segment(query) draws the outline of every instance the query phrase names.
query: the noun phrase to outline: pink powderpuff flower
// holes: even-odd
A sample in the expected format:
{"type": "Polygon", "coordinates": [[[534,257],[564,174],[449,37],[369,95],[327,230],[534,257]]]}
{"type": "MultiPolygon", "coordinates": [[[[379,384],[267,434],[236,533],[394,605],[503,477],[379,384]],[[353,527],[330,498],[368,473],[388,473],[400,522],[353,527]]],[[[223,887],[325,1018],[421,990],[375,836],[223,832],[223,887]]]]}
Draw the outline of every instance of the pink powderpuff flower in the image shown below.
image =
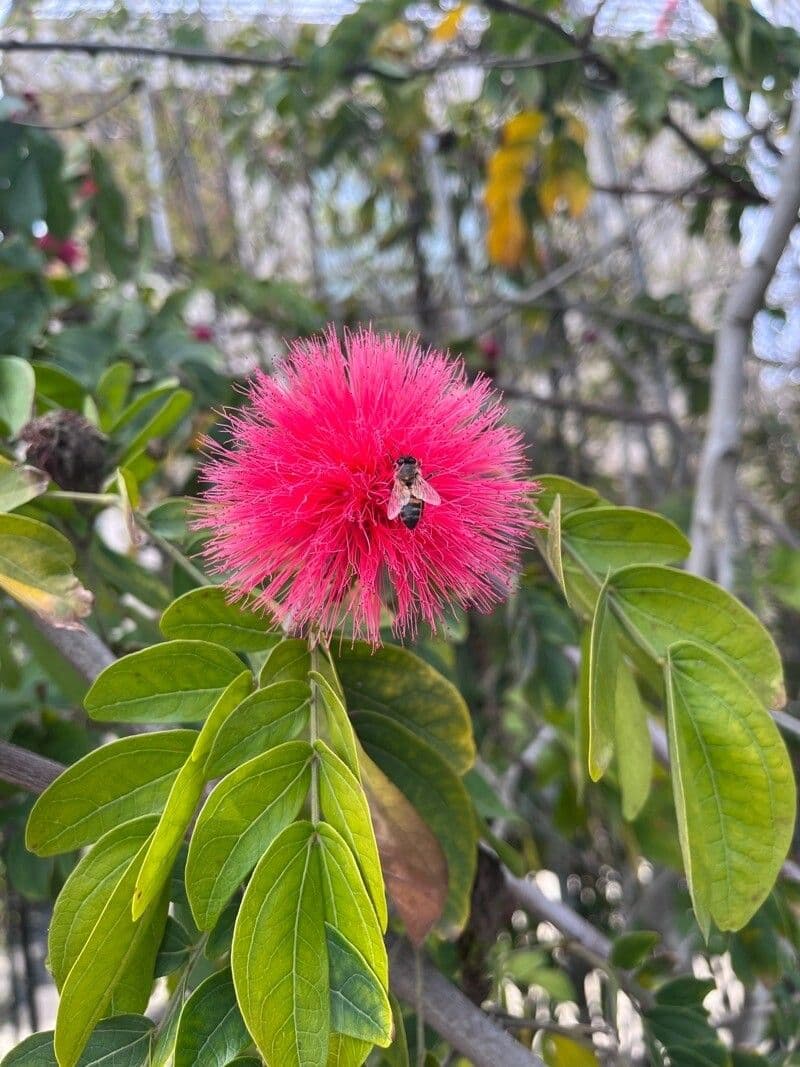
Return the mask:
{"type": "Polygon", "coordinates": [[[209,443],[212,452],[201,473],[207,484],[196,525],[211,532],[206,557],[237,597],[253,593],[260,604],[278,610],[280,620],[291,629],[316,631],[327,637],[348,618],[354,634],[379,645],[382,605],[391,604],[396,634],[415,634],[422,619],[434,629],[450,605],[487,610],[507,595],[516,573],[520,548],[536,521],[530,503],[537,484],[528,479],[521,433],[500,423],[504,410],[485,378],[468,382],[461,362],[407,340],[363,329],[347,334],[342,345],[331,327],[325,335],[294,343],[274,378],[261,374],[250,385],[249,406],[228,416],[229,445],[209,443]],[[396,475],[414,471],[397,465],[400,457],[413,457],[438,503],[425,502],[417,524],[409,529],[402,514],[390,517],[396,475]]]}

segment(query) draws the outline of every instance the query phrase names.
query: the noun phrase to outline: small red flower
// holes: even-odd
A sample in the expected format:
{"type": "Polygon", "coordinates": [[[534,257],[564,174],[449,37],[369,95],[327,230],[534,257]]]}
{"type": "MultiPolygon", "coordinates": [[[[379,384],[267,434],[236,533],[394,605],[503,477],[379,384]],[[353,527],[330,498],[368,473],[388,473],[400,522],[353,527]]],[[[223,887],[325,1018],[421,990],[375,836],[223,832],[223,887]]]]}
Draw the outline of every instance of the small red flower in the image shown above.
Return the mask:
{"type": "Polygon", "coordinates": [[[213,327],[207,324],[197,324],[191,327],[191,333],[194,339],[201,342],[213,342],[215,335],[213,327]]]}
{"type": "Polygon", "coordinates": [[[83,199],[90,199],[96,196],[99,191],[99,187],[92,177],[88,176],[84,178],[79,187],[78,192],[79,197],[83,199]]]}
{"type": "Polygon", "coordinates": [[[61,240],[49,233],[35,240],[36,245],[48,256],[59,260],[71,269],[77,266],[83,257],[83,249],[79,242],[71,238],[61,240]]]}
{"type": "Polygon", "coordinates": [[[435,627],[450,604],[487,610],[507,594],[516,572],[520,545],[535,522],[529,499],[537,484],[528,480],[521,433],[499,423],[504,411],[486,379],[468,382],[462,364],[434,351],[423,351],[416,342],[362,330],[348,335],[342,345],[331,328],[324,336],[294,344],[275,377],[260,375],[251,384],[249,407],[228,417],[229,445],[215,445],[202,473],[207,485],[197,525],[212,532],[206,556],[238,596],[254,592],[263,604],[278,602],[282,620],[295,628],[314,627],[327,636],[349,615],[354,632],[378,645],[381,607],[390,592],[397,634],[414,633],[421,619],[435,627]],[[412,467],[397,467],[400,457],[413,457],[435,503],[425,503],[417,525],[408,529],[402,514],[389,518],[395,475],[413,473],[412,467]]]}

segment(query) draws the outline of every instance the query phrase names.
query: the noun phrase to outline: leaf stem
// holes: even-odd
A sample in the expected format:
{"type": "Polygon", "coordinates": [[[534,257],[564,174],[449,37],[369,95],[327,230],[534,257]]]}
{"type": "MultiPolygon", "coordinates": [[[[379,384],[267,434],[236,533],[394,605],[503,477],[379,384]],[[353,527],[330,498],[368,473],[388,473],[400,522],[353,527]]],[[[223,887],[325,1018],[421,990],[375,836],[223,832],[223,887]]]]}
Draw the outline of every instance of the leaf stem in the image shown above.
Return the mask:
{"type": "MultiPolygon", "coordinates": [[[[311,767],[310,803],[312,824],[316,826],[320,819],[319,782],[319,764],[315,754],[311,767]]],[[[309,739],[312,746],[319,737],[319,723],[318,718],[320,694],[317,684],[312,680],[309,725],[309,739]]],[[[319,671],[321,664],[319,645],[314,645],[310,650],[311,666],[314,671],[319,671]]]]}
{"type": "Polygon", "coordinates": [[[189,575],[202,586],[209,586],[213,584],[209,578],[200,570],[173,544],[154,531],[147,519],[138,512],[135,512],[135,520],[137,524],[163,553],[169,557],[189,575]]]}

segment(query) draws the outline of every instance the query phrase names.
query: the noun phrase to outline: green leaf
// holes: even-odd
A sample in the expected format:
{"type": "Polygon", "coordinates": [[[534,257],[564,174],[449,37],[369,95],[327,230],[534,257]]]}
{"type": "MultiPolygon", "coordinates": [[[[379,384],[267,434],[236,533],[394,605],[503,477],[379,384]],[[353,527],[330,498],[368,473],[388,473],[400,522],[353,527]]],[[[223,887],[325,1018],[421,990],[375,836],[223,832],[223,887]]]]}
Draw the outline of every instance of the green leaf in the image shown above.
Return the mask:
{"type": "Polygon", "coordinates": [[[241,904],[234,935],[231,962],[238,1003],[249,1032],[267,1062],[285,1067],[305,1067],[326,1062],[330,1023],[330,992],[327,966],[322,965],[326,955],[323,890],[318,832],[309,822],[299,821],[286,828],[272,843],[252,875],[241,904]]]}
{"type": "Polygon", "coordinates": [[[101,721],[132,722],[187,722],[203,720],[223,691],[243,671],[242,661],[231,651],[206,642],[185,640],[165,642],[125,656],[106,668],[95,681],[86,696],[85,707],[92,718],[101,721]]]}
{"type": "MultiPolygon", "coordinates": [[[[125,466],[140,453],[144,450],[152,439],[167,435],[181,420],[192,407],[192,394],[184,389],[170,387],[168,397],[147,420],[136,433],[131,436],[119,459],[119,466],[125,466]]],[[[128,421],[122,417],[114,428],[117,432],[121,425],[128,421]]]]}
{"type": "Polygon", "coordinates": [[[107,903],[110,895],[154,829],[157,821],[154,816],[148,816],[123,823],[105,834],[87,854],[82,857],[68,877],[56,901],[48,935],[48,952],[49,966],[57,987],[61,988],[107,903]]]}
{"type": "Polygon", "coordinates": [[[314,743],[314,748],[319,758],[319,793],[322,812],[326,821],[336,829],[351,849],[371,898],[382,930],[386,928],[388,919],[383,879],[375,836],[366,797],[359,781],[345,763],[321,740],[314,743]]]}
{"type": "Polygon", "coordinates": [[[341,698],[326,678],[316,671],[309,671],[309,680],[316,685],[326,713],[325,721],[330,746],[360,782],[360,768],[356,737],[347,710],[341,698]]]}
{"type": "Polygon", "coordinates": [[[58,1067],[53,1046],[53,1031],[47,1031],[33,1034],[26,1038],[6,1055],[0,1063],[0,1067],[58,1067]]]}
{"type": "Polygon", "coordinates": [[[281,638],[271,629],[272,623],[268,616],[251,609],[241,603],[229,603],[225,590],[218,586],[207,586],[191,590],[173,602],[162,615],[160,625],[162,633],[168,638],[206,640],[238,652],[255,652],[271,648],[281,638]]]}
{"type": "Polygon", "coordinates": [[[536,506],[544,516],[548,516],[556,497],[560,496],[561,515],[566,515],[575,510],[592,507],[600,502],[599,494],[595,491],[565,477],[554,475],[544,475],[537,478],[538,483],[542,488],[535,498],[536,506]]]}
{"type": "Polygon", "coordinates": [[[10,463],[0,456],[0,512],[6,512],[11,511],[44,493],[49,485],[49,476],[44,472],[32,466],[10,463]]]}
{"type": "Polygon", "coordinates": [[[614,736],[616,713],[617,675],[620,659],[619,644],[616,625],[612,616],[607,583],[604,583],[596,602],[589,644],[589,668],[587,692],[588,700],[588,770],[593,781],[597,781],[603,776],[609,765],[614,751],[614,736]]]}
{"type": "Polygon", "coordinates": [[[392,1014],[386,990],[362,956],[340,931],[326,922],[325,929],[328,957],[331,1000],[331,1026],[334,1031],[373,1044],[388,1046],[392,1038],[392,1014]]]}
{"type": "Polygon", "coordinates": [[[168,915],[165,931],[158,952],[155,965],[155,973],[158,978],[169,975],[180,969],[189,960],[193,947],[192,938],[182,924],[172,917],[168,915]]]}
{"type": "Polygon", "coordinates": [[[105,432],[109,432],[123,411],[127,397],[135,375],[135,370],[133,364],[127,361],[118,361],[107,367],[99,379],[94,392],[100,417],[99,428],[105,432]]]}
{"type": "Polygon", "coordinates": [[[30,419],[36,384],[34,370],[29,362],[15,356],[0,357],[0,429],[4,428],[9,436],[16,436],[22,428],[30,419]]]}
{"type": "Polygon", "coordinates": [[[609,572],[635,563],[660,564],[676,562],[686,557],[690,549],[689,541],[673,523],[659,515],[635,508],[602,506],[572,513],[564,517],[561,536],[571,552],[601,579],[609,572]]]}
{"type": "Polygon", "coordinates": [[[72,546],[68,540],[48,525],[23,516],[7,514],[0,516],[0,588],[51,625],[67,629],[82,629],[81,619],[91,612],[92,597],[71,571],[75,556],[72,546]]]}
{"type": "Polygon", "coordinates": [[[132,920],[130,902],[140,862],[148,845],[144,844],[114,888],[103,911],[85,942],[77,959],[67,975],[61,994],[56,1023],[54,1044],[60,1067],[75,1067],[94,1027],[104,1014],[112,999],[115,987],[136,955],[142,941],[151,938],[154,930],[159,934],[152,951],[154,960],[166,918],[167,900],[166,894],[154,906],[148,916],[137,923],[132,920]]]}
{"type": "Polygon", "coordinates": [[[545,542],[545,553],[547,562],[565,597],[569,602],[569,596],[565,579],[562,555],[562,530],[561,497],[556,495],[551,506],[548,517],[547,532],[545,542]]]}
{"type": "Polygon", "coordinates": [[[199,733],[189,757],[176,776],[141,866],[134,892],[132,909],[134,919],[138,918],[155,900],[168,879],[182,842],[201,797],[203,788],[209,777],[207,763],[211,748],[221,725],[249,691],[252,684],[252,677],[247,670],[235,678],[220,696],[199,733]]]}
{"type": "Polygon", "coordinates": [[[297,638],[285,638],[273,648],[262,668],[259,683],[262,687],[280,681],[294,681],[305,682],[311,667],[311,656],[307,641],[297,638]]]}
{"type": "Polygon", "coordinates": [[[468,918],[472,884],[475,872],[477,848],[477,830],[473,809],[465,787],[450,765],[433,749],[404,727],[386,717],[369,712],[353,714],[354,726],[365,749],[378,766],[405,795],[436,836],[447,860],[448,876],[448,898],[440,925],[448,935],[460,930],[468,918]]]}
{"type": "Polygon", "coordinates": [[[258,689],[238,706],[221,727],[212,747],[208,760],[209,777],[218,777],[271,748],[296,736],[307,725],[309,714],[310,692],[307,682],[283,681],[258,689]]]}
{"type": "Polygon", "coordinates": [[[354,857],[347,844],[335,828],[325,822],[316,827],[321,856],[321,870],[326,922],[344,935],[373,971],[384,988],[388,988],[388,960],[382,931],[372,902],[362,880],[354,857]]]}
{"type": "Polygon", "coordinates": [[[122,738],[94,750],[63,772],[36,801],[29,817],[26,832],[27,848],[39,855],[50,855],[71,850],[92,842],[123,821],[160,811],[181,765],[188,756],[197,734],[190,730],[174,730],[122,738]]]}
{"type": "Polygon", "coordinates": [[[627,663],[621,659],[618,665],[616,687],[615,742],[616,759],[622,798],[623,817],[628,821],[633,821],[640,813],[649,795],[652,777],[653,756],[646,708],[641,698],[637,684],[627,663]]]}
{"type": "Polygon", "coordinates": [[[695,913],[707,937],[712,919],[721,930],[739,930],[761,905],[774,883],[791,842],[795,817],[796,793],[790,760],[776,726],[757,698],[725,660],[701,646],[684,641],[669,648],[665,669],[672,782],[681,847],[695,913]]]}
{"type": "Polygon", "coordinates": [[[296,817],[307,795],[311,780],[312,748],[306,741],[290,741],[249,760],[223,779],[210,794],[200,813],[192,835],[186,867],[186,886],[193,915],[200,929],[208,930],[213,927],[231,896],[251,871],[273,839],[296,817]]]}
{"type": "Polygon", "coordinates": [[[678,641],[691,641],[722,657],[766,701],[778,705],[785,703],[782,668],[779,654],[771,637],[756,617],[733,597],[714,583],[685,572],[654,566],[631,566],[616,572],[610,579],[610,587],[623,620],[641,639],[655,658],[661,660],[666,657],[669,646],[678,641]]]}
{"type": "Polygon", "coordinates": [[[394,646],[385,646],[376,650],[364,642],[356,642],[350,647],[344,647],[335,658],[335,664],[351,715],[364,711],[374,713],[401,725],[437,751],[460,774],[471,768],[475,758],[475,748],[469,711],[459,691],[432,667],[408,650],[394,646]]]}
{"type": "Polygon", "coordinates": [[[209,976],[193,991],[182,1011],[178,1030],[173,1067],[223,1067],[250,1044],[250,1038],[238,1007],[230,970],[226,969],[209,976]]]}
{"type": "Polygon", "coordinates": [[[545,1064],[549,1067],[599,1067],[600,1062],[590,1047],[581,1044],[562,1034],[546,1034],[542,1046],[542,1052],[545,1064]]]}
{"type": "Polygon", "coordinates": [[[628,970],[637,966],[647,958],[662,938],[659,932],[647,930],[638,930],[621,935],[614,939],[611,950],[610,961],[614,966],[628,970]]]}
{"type": "MultiPolygon", "coordinates": [[[[79,1061],[78,1067],[145,1067],[149,1062],[149,1052],[154,1029],[152,1021],[138,1014],[123,1014],[101,1021],[94,1031],[79,1061]]],[[[31,1035],[2,1060],[2,1067],[58,1067],[53,1044],[54,1035],[52,1031],[31,1035]]]]}

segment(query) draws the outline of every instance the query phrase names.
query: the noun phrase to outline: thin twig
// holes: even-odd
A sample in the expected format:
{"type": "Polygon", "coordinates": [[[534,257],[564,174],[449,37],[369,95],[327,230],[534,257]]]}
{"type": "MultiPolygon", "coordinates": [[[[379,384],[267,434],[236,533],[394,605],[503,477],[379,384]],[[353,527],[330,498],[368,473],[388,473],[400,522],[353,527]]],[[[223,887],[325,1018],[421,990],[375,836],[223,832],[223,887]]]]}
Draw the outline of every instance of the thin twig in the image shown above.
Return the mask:
{"type": "Polygon", "coordinates": [[[91,112],[81,116],[63,120],[43,122],[21,117],[13,117],[14,124],[18,125],[52,131],[75,129],[85,127],[117,107],[132,96],[142,87],[143,83],[142,79],[135,79],[110,96],[97,108],[91,112]]]}

